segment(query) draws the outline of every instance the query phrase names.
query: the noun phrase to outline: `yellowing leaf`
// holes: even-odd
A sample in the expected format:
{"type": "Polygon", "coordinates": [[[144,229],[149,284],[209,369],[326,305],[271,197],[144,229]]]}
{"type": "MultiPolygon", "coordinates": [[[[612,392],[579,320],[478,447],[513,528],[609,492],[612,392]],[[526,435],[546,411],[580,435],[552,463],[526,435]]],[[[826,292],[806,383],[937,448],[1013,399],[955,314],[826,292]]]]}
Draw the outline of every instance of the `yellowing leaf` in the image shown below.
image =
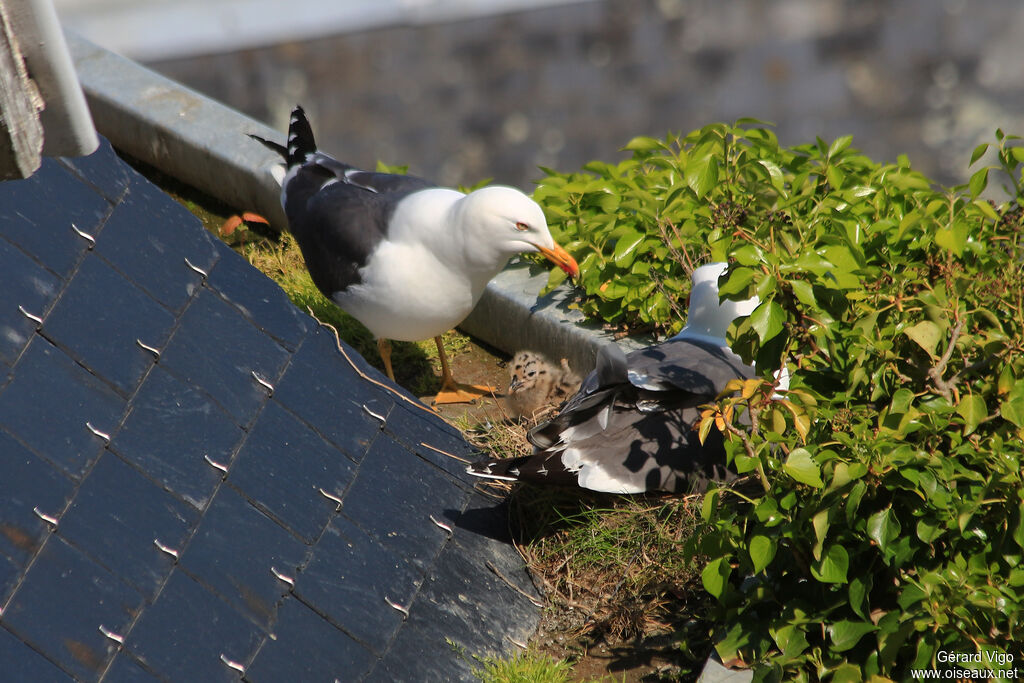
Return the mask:
{"type": "Polygon", "coordinates": [[[911,327],[904,329],[903,333],[917,344],[933,358],[937,358],[936,353],[936,348],[941,337],[941,331],[937,324],[927,320],[924,320],[911,327]]]}

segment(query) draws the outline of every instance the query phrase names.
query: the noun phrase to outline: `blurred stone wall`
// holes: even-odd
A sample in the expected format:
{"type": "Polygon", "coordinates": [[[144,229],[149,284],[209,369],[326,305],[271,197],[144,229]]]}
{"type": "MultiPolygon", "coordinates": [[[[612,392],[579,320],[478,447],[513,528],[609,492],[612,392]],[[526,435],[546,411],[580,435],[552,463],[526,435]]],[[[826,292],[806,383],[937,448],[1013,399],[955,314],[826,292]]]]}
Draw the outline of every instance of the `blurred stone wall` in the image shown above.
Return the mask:
{"type": "Polygon", "coordinates": [[[211,56],[153,63],[152,68],[283,130],[292,104],[303,103],[312,120],[321,148],[355,164],[372,166],[377,160],[410,166],[410,171],[449,184],[472,184],[485,177],[526,188],[539,176],[538,165],[571,171],[590,159],[618,160],[621,146],[635,135],[691,130],[708,123],[750,116],[773,122],[784,145],[854,134],[854,145],[881,162],[907,153],[915,167],[947,184],[964,181],[972,147],[993,138],[995,127],[1024,135],[1024,4],[1018,0],[774,0],[595,0],[590,2],[450,23],[384,29],[211,56]]]}

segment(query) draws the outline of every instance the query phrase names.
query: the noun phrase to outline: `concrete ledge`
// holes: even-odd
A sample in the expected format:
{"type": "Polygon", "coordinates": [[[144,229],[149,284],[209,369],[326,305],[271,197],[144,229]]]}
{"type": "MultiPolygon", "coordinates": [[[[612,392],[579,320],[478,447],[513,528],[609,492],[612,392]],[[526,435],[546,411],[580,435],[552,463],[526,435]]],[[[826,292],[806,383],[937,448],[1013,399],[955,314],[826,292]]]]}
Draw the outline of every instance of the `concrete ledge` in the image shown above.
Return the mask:
{"type": "Polygon", "coordinates": [[[68,44],[97,129],[117,148],[204,192],[241,210],[253,210],[265,216],[280,230],[287,226],[279,201],[279,189],[269,171],[278,158],[271,152],[245,136],[250,133],[283,142],[283,134],[135,63],[68,32],[68,44]]]}
{"type": "MultiPolygon", "coordinates": [[[[68,43],[97,128],[115,147],[240,210],[253,210],[267,217],[275,228],[282,230],[288,226],[279,202],[279,187],[269,171],[279,161],[276,155],[245,136],[251,133],[283,142],[284,134],[74,34],[68,33],[68,43]]],[[[546,272],[531,276],[527,264],[512,265],[491,282],[477,307],[460,327],[469,334],[509,354],[531,348],[554,359],[567,358],[574,371],[584,374],[594,367],[598,347],[613,340],[596,325],[584,323],[582,314],[567,307],[572,293],[566,285],[540,299],[539,294],[547,280],[546,272]]],[[[623,343],[628,347],[641,345],[632,341],[623,343]]]]}

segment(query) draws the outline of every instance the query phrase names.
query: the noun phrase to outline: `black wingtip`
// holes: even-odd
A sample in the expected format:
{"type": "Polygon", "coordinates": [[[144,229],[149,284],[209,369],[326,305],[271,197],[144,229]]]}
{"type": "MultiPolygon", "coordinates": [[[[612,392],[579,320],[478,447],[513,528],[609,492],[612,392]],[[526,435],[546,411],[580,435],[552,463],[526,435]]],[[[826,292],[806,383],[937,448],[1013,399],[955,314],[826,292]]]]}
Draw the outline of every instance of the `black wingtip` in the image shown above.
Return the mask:
{"type": "Polygon", "coordinates": [[[317,149],[311,126],[302,107],[297,105],[292,112],[289,124],[287,146],[285,158],[288,167],[303,163],[309,155],[315,153],[317,149]]]}

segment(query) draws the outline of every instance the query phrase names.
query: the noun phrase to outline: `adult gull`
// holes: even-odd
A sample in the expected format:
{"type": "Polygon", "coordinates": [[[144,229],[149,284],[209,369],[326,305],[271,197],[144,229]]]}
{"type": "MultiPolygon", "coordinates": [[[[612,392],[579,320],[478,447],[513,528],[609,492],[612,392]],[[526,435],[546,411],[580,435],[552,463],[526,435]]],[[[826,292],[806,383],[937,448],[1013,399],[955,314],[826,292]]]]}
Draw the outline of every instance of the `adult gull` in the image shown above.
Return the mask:
{"type": "Polygon", "coordinates": [[[302,108],[297,106],[291,116],[286,146],[252,136],[284,157],[286,170],[282,180],[281,202],[314,284],[327,298],[364,324],[376,338],[388,377],[394,380],[389,340],[416,341],[434,337],[442,365],[442,386],[434,403],[467,402],[491,389],[456,383],[453,378],[439,335],[459,324],[476,305],[489,281],[504,267],[510,257],[522,253],[541,253],[574,278],[579,272],[575,260],[551,238],[541,206],[517,189],[492,185],[466,194],[412,176],[365,171],[339,161],[317,150],[311,127],[302,108]]]}

